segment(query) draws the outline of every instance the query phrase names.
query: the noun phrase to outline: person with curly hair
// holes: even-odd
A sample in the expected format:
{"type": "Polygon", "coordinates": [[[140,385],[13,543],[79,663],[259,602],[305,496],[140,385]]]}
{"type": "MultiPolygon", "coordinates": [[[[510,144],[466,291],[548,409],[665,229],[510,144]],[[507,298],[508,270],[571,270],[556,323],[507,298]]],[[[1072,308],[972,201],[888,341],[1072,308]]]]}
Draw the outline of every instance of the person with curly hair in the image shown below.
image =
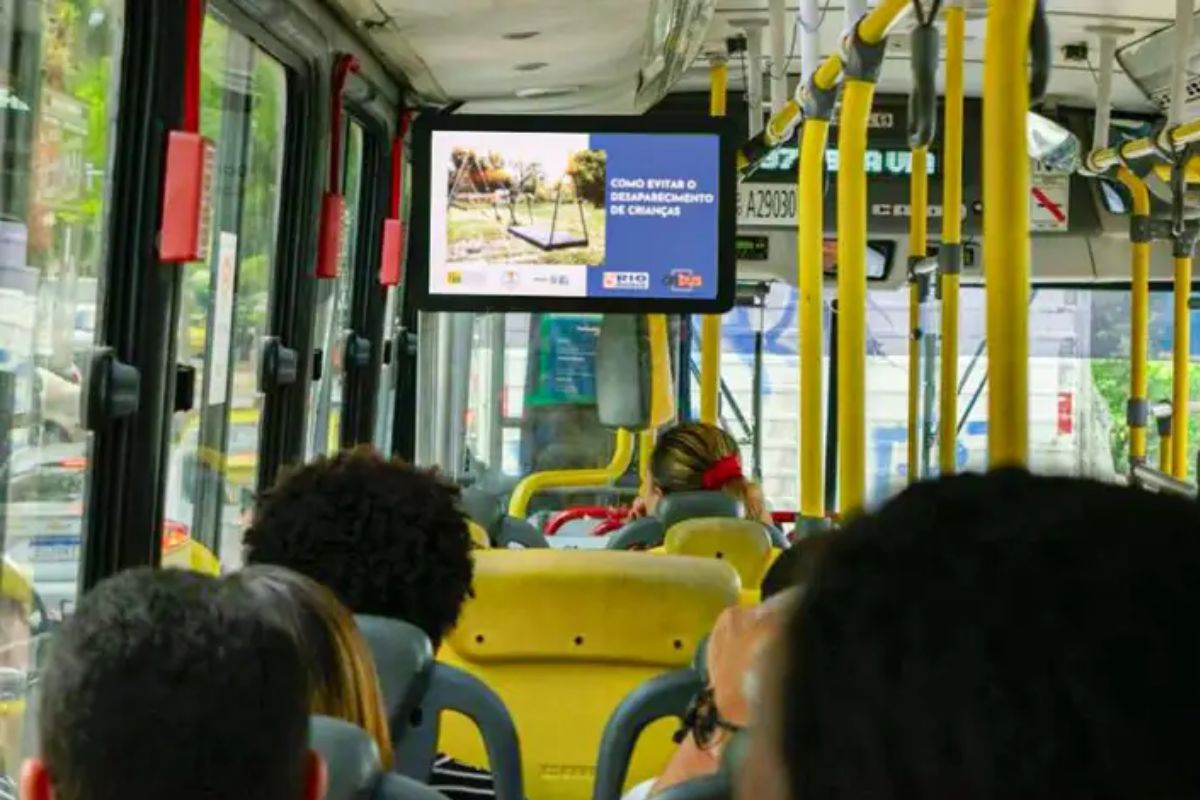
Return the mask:
{"type": "MultiPolygon", "coordinates": [[[[284,473],[276,484],[260,496],[244,541],[246,564],[282,566],[326,586],[354,613],[400,619],[425,631],[435,649],[458,622],[463,604],[470,595],[473,576],[472,543],[466,518],[459,507],[459,490],[432,472],[395,460],[385,459],[367,447],[320,458],[284,473]]],[[[451,799],[489,797],[494,791],[491,774],[438,755],[429,784],[451,799]]]]}
{"type": "Polygon", "coordinates": [[[748,757],[739,772],[739,796],[748,800],[888,800],[892,798],[954,798],[958,800],[1126,800],[1200,797],[1200,765],[1194,740],[1200,718],[1200,507],[1194,502],[1086,480],[1034,476],[1007,469],[987,476],[966,475],[912,487],[876,513],[856,517],[832,542],[810,587],[768,654],[773,668],[752,711],[748,757]]]}

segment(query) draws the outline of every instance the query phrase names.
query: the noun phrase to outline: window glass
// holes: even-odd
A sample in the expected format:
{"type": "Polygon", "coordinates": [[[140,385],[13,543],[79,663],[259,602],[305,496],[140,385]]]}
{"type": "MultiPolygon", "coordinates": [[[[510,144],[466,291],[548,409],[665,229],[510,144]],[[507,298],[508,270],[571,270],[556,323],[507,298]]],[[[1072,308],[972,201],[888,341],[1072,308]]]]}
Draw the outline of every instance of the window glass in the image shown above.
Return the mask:
{"type": "Polygon", "coordinates": [[[174,416],[165,516],[175,547],[204,546],[230,568],[241,564],[241,529],[256,484],[262,399],[257,380],[261,339],[266,336],[272,275],[274,270],[286,115],[287,71],[246,37],[214,17],[206,19],[203,36],[201,128],[217,145],[214,228],[209,261],[188,265],[184,274],[177,347],[179,361],[196,369],[196,409],[174,416]]]}
{"type": "MultiPolygon", "coordinates": [[[[1128,470],[1128,436],[1124,421],[1129,382],[1129,293],[1122,289],[1071,289],[1040,287],[1033,291],[1030,303],[1030,459],[1033,470],[1114,480],[1128,470]]],[[[907,485],[908,288],[868,291],[867,489],[871,502],[881,502],[907,485]]],[[[796,509],[799,491],[798,454],[801,443],[798,426],[797,290],[787,284],[773,284],[764,319],[763,464],[764,490],[776,509],[796,509]]],[[[961,288],[959,363],[957,461],[960,470],[985,470],[987,465],[987,355],[985,341],[985,290],[974,286],[961,288]]],[[[723,328],[722,377],[743,414],[752,422],[755,311],[736,309],[727,315],[723,328]]],[[[1169,399],[1171,382],[1172,297],[1170,291],[1155,291],[1151,299],[1150,399],[1169,399]]],[[[932,397],[928,449],[936,470],[940,310],[936,301],[930,303],[922,325],[933,349],[927,388],[932,397]]],[[[723,424],[747,443],[749,439],[726,397],[722,406],[723,424]]],[[[1148,444],[1152,455],[1158,447],[1157,432],[1151,427],[1148,444]]],[[[1192,419],[1192,443],[1200,444],[1196,420],[1192,419]]],[[[1200,376],[1192,375],[1193,397],[1200,388],[1200,376]]],[[[828,304],[837,294],[826,288],[828,338],[828,304]]],[[[1199,344],[1193,346],[1193,362],[1200,356],[1199,344]]]]}
{"type": "Polygon", "coordinates": [[[342,191],[345,198],[345,213],[342,246],[337,279],[319,281],[314,343],[321,353],[321,371],[310,387],[308,456],[335,452],[339,449],[341,412],[345,371],[344,346],[351,327],[351,307],[358,240],[364,147],[364,130],[358,123],[350,119],[343,160],[342,191]]]}
{"type": "Polygon", "coordinates": [[[48,632],[73,609],[85,519],[84,499],[91,440],[80,419],[82,376],[96,339],[98,309],[103,298],[102,272],[105,259],[105,221],[119,84],[113,66],[120,63],[124,3],[113,0],[37,0],[6,5],[0,17],[0,50],[6,66],[0,77],[0,385],[0,621],[0,796],[12,793],[20,763],[25,691],[48,632]]]}
{"type": "Polygon", "coordinates": [[[379,452],[390,454],[392,450],[394,418],[397,386],[398,366],[401,355],[394,350],[399,319],[397,305],[399,301],[399,290],[393,287],[388,289],[383,319],[383,346],[391,352],[389,363],[382,365],[379,382],[374,425],[374,445],[379,452]]]}

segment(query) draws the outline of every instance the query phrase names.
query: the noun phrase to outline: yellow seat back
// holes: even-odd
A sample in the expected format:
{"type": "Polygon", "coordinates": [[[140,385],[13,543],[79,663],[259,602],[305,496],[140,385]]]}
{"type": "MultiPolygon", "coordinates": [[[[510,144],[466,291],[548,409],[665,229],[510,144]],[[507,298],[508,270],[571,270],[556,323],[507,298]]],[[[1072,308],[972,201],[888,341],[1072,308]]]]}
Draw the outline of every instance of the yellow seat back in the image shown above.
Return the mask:
{"type": "Polygon", "coordinates": [[[480,525],[472,520],[467,520],[468,531],[474,547],[478,549],[489,549],[491,546],[490,537],[484,528],[480,525]]]}
{"type": "Polygon", "coordinates": [[[726,561],[737,571],[744,589],[759,589],[771,561],[771,539],[763,525],[751,520],[712,517],[690,519],[674,524],[667,530],[664,543],[667,554],[713,558],[726,561]]]}
{"type": "MultiPolygon", "coordinates": [[[[480,677],[503,699],[514,721],[522,748],[524,788],[530,800],[586,800],[591,797],[601,733],[614,708],[632,690],[655,675],[688,666],[699,641],[708,634],[720,612],[738,601],[739,579],[728,565],[711,559],[653,558],[631,551],[481,550],[475,553],[475,597],[466,604],[460,622],[445,643],[439,657],[480,677]]],[[[675,749],[671,736],[678,722],[666,719],[646,730],[634,756],[627,786],[656,776],[675,749]]],[[[444,716],[440,751],[474,764],[487,764],[477,732],[462,717],[444,716]]]]}
{"type": "Polygon", "coordinates": [[[221,572],[221,564],[218,558],[201,543],[190,537],[177,543],[171,544],[163,548],[161,565],[166,568],[172,568],[188,570],[212,576],[219,576],[221,572]]]}

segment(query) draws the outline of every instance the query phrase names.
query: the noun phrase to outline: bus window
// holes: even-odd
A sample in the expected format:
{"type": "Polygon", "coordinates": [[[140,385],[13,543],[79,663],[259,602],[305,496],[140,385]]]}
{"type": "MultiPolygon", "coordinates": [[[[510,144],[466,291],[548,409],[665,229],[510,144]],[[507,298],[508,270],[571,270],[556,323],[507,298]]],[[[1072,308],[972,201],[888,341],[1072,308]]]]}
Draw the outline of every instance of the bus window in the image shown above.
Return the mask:
{"type": "Polygon", "coordinates": [[[346,201],[343,238],[338,277],[333,280],[323,280],[318,283],[318,303],[315,317],[314,346],[320,350],[322,367],[310,386],[308,420],[307,455],[311,457],[340,450],[340,424],[345,370],[342,351],[351,327],[351,306],[360,214],[364,144],[363,127],[352,119],[347,124],[342,191],[346,201]]]}
{"type": "Polygon", "coordinates": [[[208,262],[188,265],[184,275],[177,348],[179,361],[196,368],[196,409],[175,416],[164,521],[172,531],[182,531],[218,555],[227,568],[241,564],[242,497],[256,486],[261,400],[257,382],[258,344],[266,333],[275,251],[286,115],[287,71],[245,36],[211,15],[206,21],[203,34],[201,126],[203,133],[217,143],[214,232],[208,262]]]}
{"type": "Polygon", "coordinates": [[[6,55],[2,105],[4,173],[0,181],[0,566],[0,669],[3,673],[0,709],[0,794],[12,789],[20,763],[24,703],[39,636],[73,608],[83,535],[90,440],[80,421],[81,371],[94,346],[100,305],[111,148],[114,142],[118,84],[112,67],[121,63],[123,1],[95,0],[82,4],[63,0],[45,0],[7,5],[0,21],[0,48],[6,55]]]}
{"type": "MultiPolygon", "coordinates": [[[[1128,435],[1124,420],[1129,384],[1129,291],[1124,290],[1035,287],[1030,302],[1030,466],[1037,471],[1112,480],[1128,471],[1128,435]]],[[[868,291],[868,488],[872,502],[882,502],[907,484],[907,337],[908,289],[868,291]]],[[[778,282],[771,287],[762,321],[764,337],[763,436],[763,480],[765,493],[777,508],[794,509],[798,499],[798,381],[796,289],[778,282]]],[[[957,439],[957,466],[960,471],[987,469],[987,355],[984,324],[985,292],[980,286],[963,286],[961,294],[957,439]]],[[[723,328],[722,378],[729,392],[722,403],[722,423],[741,441],[748,468],[753,406],[754,310],[736,309],[726,316],[723,328]]],[[[1150,400],[1169,399],[1171,386],[1172,294],[1166,290],[1151,293],[1150,400]]],[[[922,329],[934,336],[931,392],[937,397],[939,306],[931,301],[922,329]]],[[[929,454],[936,467],[937,419],[927,420],[929,454]]],[[[1158,448],[1157,430],[1149,426],[1149,450],[1158,448]]],[[[1192,420],[1192,442],[1200,441],[1196,420],[1192,420]]],[[[826,289],[827,304],[837,296],[832,289],[826,289]]],[[[1196,344],[1192,360],[1200,359],[1200,344],[1196,344]]]]}
{"type": "MultiPolygon", "coordinates": [[[[465,426],[469,473],[488,488],[502,491],[512,486],[521,477],[538,471],[590,468],[608,464],[613,451],[614,434],[599,424],[596,405],[594,361],[601,316],[593,314],[513,314],[476,316],[465,426]]],[[[629,482],[616,491],[586,491],[535,497],[529,512],[604,501],[618,494],[633,494],[637,481],[631,474],[629,482]]]]}

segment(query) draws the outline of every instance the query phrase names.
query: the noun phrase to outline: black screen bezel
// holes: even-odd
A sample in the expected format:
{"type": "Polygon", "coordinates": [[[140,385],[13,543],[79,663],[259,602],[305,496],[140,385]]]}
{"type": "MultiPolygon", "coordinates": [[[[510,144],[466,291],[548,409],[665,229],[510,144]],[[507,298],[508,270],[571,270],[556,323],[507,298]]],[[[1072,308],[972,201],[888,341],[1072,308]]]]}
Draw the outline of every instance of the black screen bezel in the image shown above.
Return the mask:
{"type": "Polygon", "coordinates": [[[737,178],[736,163],[738,143],[734,127],[728,119],[694,115],[653,116],[448,114],[426,113],[417,118],[412,129],[412,189],[406,273],[406,293],[419,311],[496,313],[529,312],[720,314],[732,309],[736,293],[737,178]],[[430,289],[430,195],[432,140],[434,131],[601,134],[614,133],[689,134],[718,134],[720,145],[717,263],[717,292],[715,298],[609,298],[431,294],[430,289]]]}

